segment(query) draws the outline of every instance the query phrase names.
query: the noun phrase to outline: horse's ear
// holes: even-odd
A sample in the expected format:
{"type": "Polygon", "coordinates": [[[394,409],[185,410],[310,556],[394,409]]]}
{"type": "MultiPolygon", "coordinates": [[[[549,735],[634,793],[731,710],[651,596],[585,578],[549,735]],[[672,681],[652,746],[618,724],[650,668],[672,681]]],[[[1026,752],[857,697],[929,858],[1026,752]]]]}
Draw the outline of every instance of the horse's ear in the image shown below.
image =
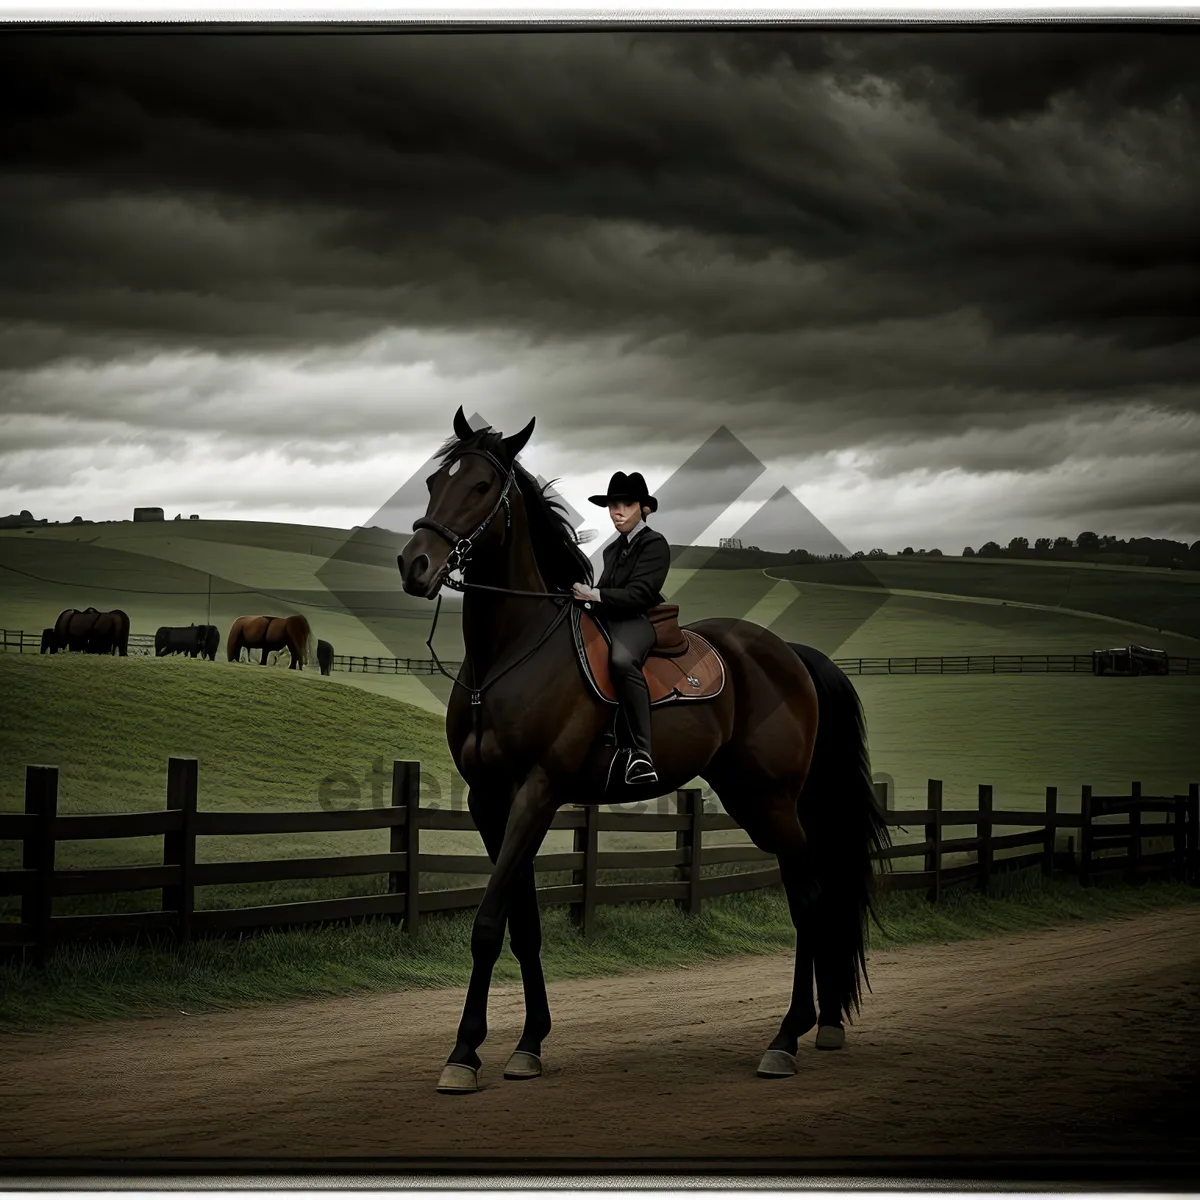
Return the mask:
{"type": "Polygon", "coordinates": [[[533,431],[536,419],[535,417],[530,419],[527,425],[517,433],[501,440],[510,462],[514,460],[528,441],[533,431]]]}
{"type": "Polygon", "coordinates": [[[454,415],[453,424],[454,433],[459,439],[464,441],[469,439],[475,434],[466,418],[461,404],[454,415]]]}

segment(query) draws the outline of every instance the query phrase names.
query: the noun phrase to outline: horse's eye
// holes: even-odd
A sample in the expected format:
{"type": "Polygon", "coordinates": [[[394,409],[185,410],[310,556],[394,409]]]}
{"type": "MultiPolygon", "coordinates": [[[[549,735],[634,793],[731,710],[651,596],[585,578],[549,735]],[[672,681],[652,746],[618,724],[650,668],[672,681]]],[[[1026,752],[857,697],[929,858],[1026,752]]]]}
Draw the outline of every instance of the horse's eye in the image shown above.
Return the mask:
{"type": "Polygon", "coordinates": [[[475,485],[475,491],[481,494],[485,493],[489,490],[490,484],[486,481],[481,481],[475,485]]]}

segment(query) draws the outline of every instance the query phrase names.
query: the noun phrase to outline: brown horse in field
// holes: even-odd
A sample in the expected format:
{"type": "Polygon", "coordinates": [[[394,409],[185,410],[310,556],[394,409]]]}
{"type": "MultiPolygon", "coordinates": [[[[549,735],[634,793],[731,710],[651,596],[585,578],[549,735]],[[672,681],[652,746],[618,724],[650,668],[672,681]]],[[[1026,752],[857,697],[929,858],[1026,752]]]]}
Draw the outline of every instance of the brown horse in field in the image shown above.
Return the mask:
{"type": "Polygon", "coordinates": [[[88,653],[127,656],[130,627],[130,618],[122,609],[103,612],[91,607],[85,610],[66,609],[59,614],[50,639],[43,638],[44,643],[49,640],[48,652],[53,653],[60,649],[88,653]]]}
{"type": "Polygon", "coordinates": [[[249,652],[261,649],[261,665],[266,665],[269,652],[288,649],[292,660],[288,669],[301,669],[305,663],[312,665],[315,651],[311,629],[307,620],[302,614],[285,617],[259,616],[243,616],[234,621],[227,640],[227,657],[230,662],[239,661],[243,647],[249,652]]]}

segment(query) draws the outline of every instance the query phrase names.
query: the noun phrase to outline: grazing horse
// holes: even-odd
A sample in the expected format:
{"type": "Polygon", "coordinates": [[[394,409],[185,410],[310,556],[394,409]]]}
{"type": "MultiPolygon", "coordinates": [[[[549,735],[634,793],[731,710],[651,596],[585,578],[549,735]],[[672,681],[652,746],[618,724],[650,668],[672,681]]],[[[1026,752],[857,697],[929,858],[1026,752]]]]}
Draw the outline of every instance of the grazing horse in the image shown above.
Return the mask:
{"type": "Polygon", "coordinates": [[[186,654],[193,658],[200,656],[215,660],[220,641],[219,630],[215,626],[193,624],[187,627],[160,627],[155,633],[155,655],[161,657],[170,654],[186,654]]]}
{"type": "Polygon", "coordinates": [[[305,663],[312,664],[313,640],[309,623],[303,615],[294,615],[286,617],[256,616],[243,616],[234,621],[227,639],[227,657],[230,662],[239,660],[243,647],[249,651],[262,649],[261,664],[266,666],[269,652],[287,649],[291,656],[291,662],[288,669],[301,669],[305,663]]]}
{"type": "Polygon", "coordinates": [[[206,632],[204,645],[201,651],[201,656],[215,663],[220,646],[220,633],[218,627],[214,625],[201,626],[206,632]]]}
{"type": "Polygon", "coordinates": [[[468,788],[468,806],[494,866],[472,928],[472,971],[455,1044],[439,1079],[439,1092],[477,1091],[491,977],[507,929],[522,973],[526,1011],[524,1031],[505,1069],[505,1078],[528,1079],[542,1074],[541,1049],[552,1024],[541,963],[541,932],[532,862],[558,808],[565,804],[625,803],[669,794],[699,776],[711,785],[728,813],[763,851],[776,855],[798,941],[791,1004],[758,1067],[759,1076],[794,1075],[799,1038],[817,1025],[817,1046],[838,1048],[866,980],[866,934],[875,894],[874,857],[890,839],[873,791],[861,703],[849,679],[824,655],[745,620],[712,617],[674,630],[689,647],[676,668],[653,650],[644,671],[673,672],[679,696],[661,694],[651,710],[658,783],[624,788],[615,798],[608,782],[614,751],[605,740],[616,706],[586,662],[586,643],[595,644],[597,626],[570,596],[573,582],[591,582],[592,567],[558,504],[515,459],[532,433],[534,420],[514,436],[470,428],[460,407],[429,486],[429,506],[397,561],[406,594],[433,599],[444,584],[463,591],[462,622],[465,657],[446,709],[447,745],[468,788]]]}
{"type": "Polygon", "coordinates": [[[61,649],[97,654],[117,654],[122,657],[127,656],[130,622],[128,615],[122,610],[99,611],[92,606],[85,610],[67,609],[60,613],[55,624],[51,652],[61,649]]]}
{"type": "Polygon", "coordinates": [[[329,642],[322,640],[318,640],[317,645],[317,656],[321,674],[327,676],[331,673],[334,652],[332,646],[329,642]]]}

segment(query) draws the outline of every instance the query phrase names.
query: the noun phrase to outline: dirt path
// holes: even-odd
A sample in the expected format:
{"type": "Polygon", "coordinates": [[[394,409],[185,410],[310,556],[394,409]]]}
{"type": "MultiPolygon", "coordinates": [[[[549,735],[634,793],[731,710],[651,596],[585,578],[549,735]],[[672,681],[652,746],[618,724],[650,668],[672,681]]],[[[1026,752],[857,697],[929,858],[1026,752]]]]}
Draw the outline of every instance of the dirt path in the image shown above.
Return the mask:
{"type": "Polygon", "coordinates": [[[442,1098],[433,1090],[462,1006],[460,989],[287,1003],[240,1011],[129,1020],[0,1038],[0,1154],[8,1161],[29,1156],[205,1156],[316,1160],[324,1157],[644,1159],[949,1154],[1192,1152],[1200,1145],[1200,909],[1182,909],[1034,934],[876,953],[870,961],[873,989],[842,1053],[818,1052],[806,1038],[796,1078],[762,1081],[753,1072],[787,1002],[791,957],[739,959],[711,966],[553,984],[549,990],[557,1024],[546,1047],[547,1076],[527,1083],[504,1082],[499,1072],[520,1031],[520,987],[505,984],[494,991],[482,1093],[442,1098]]]}

